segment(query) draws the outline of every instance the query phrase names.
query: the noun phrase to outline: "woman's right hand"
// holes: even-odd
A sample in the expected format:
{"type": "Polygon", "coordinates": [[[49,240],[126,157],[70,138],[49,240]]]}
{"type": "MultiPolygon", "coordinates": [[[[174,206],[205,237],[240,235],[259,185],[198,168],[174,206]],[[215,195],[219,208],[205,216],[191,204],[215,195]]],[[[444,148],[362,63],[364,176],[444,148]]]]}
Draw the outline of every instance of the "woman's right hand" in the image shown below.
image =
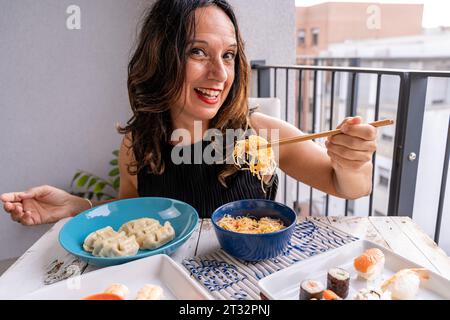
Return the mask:
{"type": "Polygon", "coordinates": [[[4,204],[4,210],[11,214],[11,219],[27,226],[53,223],[65,218],[70,217],[90,208],[89,202],[82,198],[70,194],[63,190],[47,185],[32,188],[25,192],[14,192],[1,194],[0,199],[4,204]]]}

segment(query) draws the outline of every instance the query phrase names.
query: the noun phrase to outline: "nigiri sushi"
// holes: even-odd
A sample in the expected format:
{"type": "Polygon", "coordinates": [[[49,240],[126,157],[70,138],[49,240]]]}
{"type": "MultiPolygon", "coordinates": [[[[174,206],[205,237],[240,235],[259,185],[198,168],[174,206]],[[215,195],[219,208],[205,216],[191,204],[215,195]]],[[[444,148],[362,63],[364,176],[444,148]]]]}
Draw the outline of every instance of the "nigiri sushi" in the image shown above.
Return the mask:
{"type": "Polygon", "coordinates": [[[106,289],[103,292],[91,295],[84,298],[82,299],[85,300],[125,300],[125,299],[129,292],[129,290],[125,285],[116,283],[111,285],[106,289]]]}
{"type": "Polygon", "coordinates": [[[136,300],[162,300],[164,297],[163,289],[159,286],[150,284],[146,284],[143,288],[140,289],[137,295],[136,300]]]}
{"type": "Polygon", "coordinates": [[[108,293],[115,294],[119,296],[123,299],[125,299],[129,292],[129,290],[125,285],[115,283],[117,284],[113,284],[106,289],[105,289],[104,293],[108,293]]]}
{"type": "Polygon", "coordinates": [[[398,300],[411,300],[415,298],[418,292],[420,286],[420,282],[429,279],[428,273],[426,269],[422,268],[414,268],[412,269],[405,269],[401,270],[395,274],[390,278],[383,283],[381,287],[383,291],[389,290],[392,294],[392,298],[398,300]]]}
{"type": "Polygon", "coordinates": [[[385,257],[383,253],[380,249],[376,248],[372,248],[367,250],[361,255],[354,259],[354,265],[356,272],[357,270],[358,275],[365,279],[369,280],[373,280],[377,278],[382,272],[384,268],[385,261],[385,257]]]}

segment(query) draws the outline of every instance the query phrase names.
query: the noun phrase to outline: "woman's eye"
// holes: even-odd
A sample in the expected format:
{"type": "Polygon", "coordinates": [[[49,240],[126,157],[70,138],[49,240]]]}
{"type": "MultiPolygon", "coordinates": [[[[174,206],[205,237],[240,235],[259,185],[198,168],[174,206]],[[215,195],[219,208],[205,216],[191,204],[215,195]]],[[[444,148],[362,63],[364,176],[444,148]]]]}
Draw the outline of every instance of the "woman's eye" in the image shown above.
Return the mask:
{"type": "Polygon", "coordinates": [[[200,56],[198,57],[206,56],[205,52],[201,49],[197,48],[192,48],[191,51],[190,51],[193,56],[200,56]]]}
{"type": "Polygon", "coordinates": [[[225,52],[224,59],[229,60],[234,60],[236,55],[234,52],[227,52],[226,54],[225,52]]]}

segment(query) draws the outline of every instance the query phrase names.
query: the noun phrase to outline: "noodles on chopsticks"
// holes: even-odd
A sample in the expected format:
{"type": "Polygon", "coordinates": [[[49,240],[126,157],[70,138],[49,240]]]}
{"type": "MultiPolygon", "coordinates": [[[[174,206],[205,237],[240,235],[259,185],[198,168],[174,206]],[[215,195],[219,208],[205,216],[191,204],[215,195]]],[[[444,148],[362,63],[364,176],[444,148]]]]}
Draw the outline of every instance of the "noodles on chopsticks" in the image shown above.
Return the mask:
{"type": "Polygon", "coordinates": [[[273,175],[277,167],[274,157],[274,153],[272,148],[267,146],[268,143],[266,139],[256,135],[251,135],[246,139],[237,141],[234,148],[233,155],[234,162],[241,170],[248,170],[260,180],[263,191],[265,192],[263,185],[263,180],[264,176],[273,175]]]}

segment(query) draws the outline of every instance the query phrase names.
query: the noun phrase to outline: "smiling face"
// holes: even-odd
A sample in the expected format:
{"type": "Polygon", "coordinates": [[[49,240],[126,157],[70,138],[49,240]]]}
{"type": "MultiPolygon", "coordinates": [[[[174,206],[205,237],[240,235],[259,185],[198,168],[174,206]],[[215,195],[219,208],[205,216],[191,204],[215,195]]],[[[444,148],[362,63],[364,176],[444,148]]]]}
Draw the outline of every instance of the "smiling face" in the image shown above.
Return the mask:
{"type": "Polygon", "coordinates": [[[237,53],[237,43],[234,26],[226,14],[216,6],[201,7],[195,11],[195,31],[189,41],[187,48],[186,73],[182,93],[176,104],[171,110],[171,116],[175,127],[190,127],[196,119],[207,123],[215,116],[227,97],[235,77],[235,57],[237,53]]]}

